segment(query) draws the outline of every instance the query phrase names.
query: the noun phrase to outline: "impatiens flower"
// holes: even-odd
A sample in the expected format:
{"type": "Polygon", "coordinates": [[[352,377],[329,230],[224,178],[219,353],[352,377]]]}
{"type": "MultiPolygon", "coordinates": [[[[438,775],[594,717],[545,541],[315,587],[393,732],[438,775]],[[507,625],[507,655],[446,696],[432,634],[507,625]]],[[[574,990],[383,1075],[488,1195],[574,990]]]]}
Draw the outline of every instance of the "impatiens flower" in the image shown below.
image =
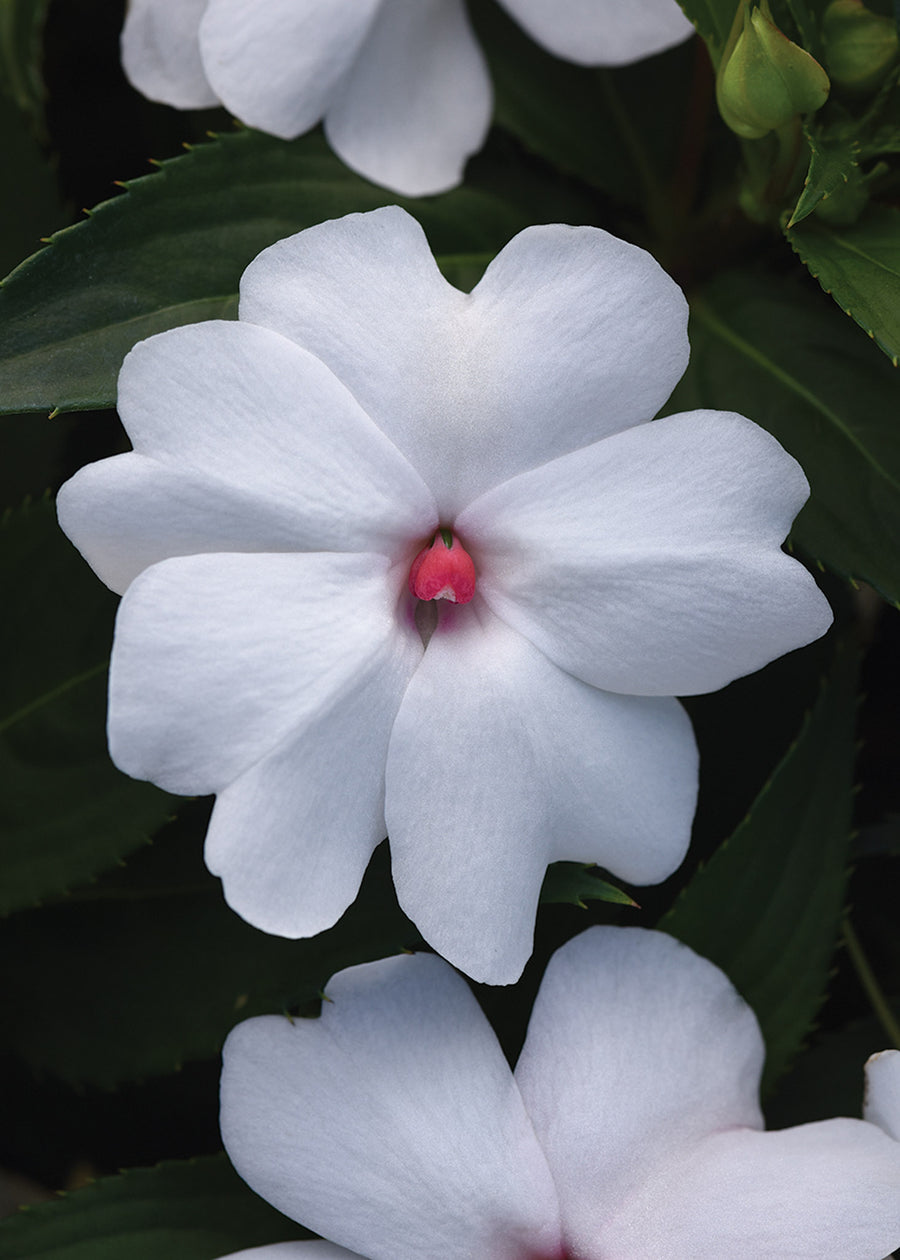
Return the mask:
{"type": "MultiPolygon", "coordinates": [[[[149,98],[187,109],[223,104],[245,123],[287,139],[303,134],[323,119],[329,143],[346,164],[377,182],[412,196],[438,192],[458,184],[466,158],[481,147],[491,116],[491,87],[484,59],[468,21],[463,0],[241,0],[130,0],[122,37],[122,63],[131,82],[149,98]]],[[[587,64],[615,65],[637,60],[682,41],[694,30],[673,0],[502,0],[532,36],[558,55],[587,64]]]]}
{"type": "Polygon", "coordinates": [[[606,927],[591,929],[557,951],[544,977],[514,1076],[466,983],[442,961],[430,956],[405,956],[349,969],[331,980],[319,1020],[251,1019],[234,1029],[225,1044],[220,1120],[226,1148],[240,1176],[279,1210],[338,1245],[299,1242],[257,1252],[268,1260],[336,1260],[351,1251],[374,1260],[863,1260],[878,1260],[900,1242],[900,1146],[864,1120],[834,1119],[765,1134],[757,1096],[765,1049],[755,1017],[719,969],[661,932],[606,927]]]}
{"type": "Polygon", "coordinates": [[[866,1065],[866,1092],[864,1113],[865,1119],[877,1125],[898,1142],[900,1142],[900,1051],[895,1049],[881,1052],[872,1056],[866,1065]]]}
{"type": "Polygon", "coordinates": [[[182,794],[218,793],[205,854],[231,905],[256,927],[288,937],[310,936],[333,924],[353,900],[372,851],[388,830],[398,899],[430,944],[477,980],[515,981],[531,950],[534,915],[547,862],[563,858],[595,861],[631,884],[657,883],[679,866],[687,846],[697,787],[696,751],[689,720],[672,696],[709,691],[824,633],[831,613],[809,574],[779,546],[809,490],[800,469],[771,436],[738,414],[696,411],[649,424],[685,368],[688,352],[685,298],[649,255],[595,228],[530,227],[501,251],[470,295],[442,279],[418,223],[394,207],[319,225],[266,249],[243,274],[239,320],[182,327],[141,342],[124,361],[118,406],[135,451],[85,468],[60,492],[61,525],[122,600],[111,666],[109,732],[112,757],[124,771],[182,794]]]}

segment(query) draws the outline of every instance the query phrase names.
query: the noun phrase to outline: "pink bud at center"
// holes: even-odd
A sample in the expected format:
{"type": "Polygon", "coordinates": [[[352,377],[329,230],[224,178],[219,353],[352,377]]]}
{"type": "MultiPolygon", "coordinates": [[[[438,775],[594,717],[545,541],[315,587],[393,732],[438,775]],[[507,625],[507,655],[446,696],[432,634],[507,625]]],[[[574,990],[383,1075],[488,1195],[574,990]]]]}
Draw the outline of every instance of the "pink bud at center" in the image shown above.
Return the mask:
{"type": "Polygon", "coordinates": [[[475,593],[476,575],[473,561],[456,536],[452,531],[443,528],[438,530],[430,544],[419,552],[412,564],[409,577],[409,590],[420,600],[446,599],[454,603],[463,604],[471,601],[475,593]]]}

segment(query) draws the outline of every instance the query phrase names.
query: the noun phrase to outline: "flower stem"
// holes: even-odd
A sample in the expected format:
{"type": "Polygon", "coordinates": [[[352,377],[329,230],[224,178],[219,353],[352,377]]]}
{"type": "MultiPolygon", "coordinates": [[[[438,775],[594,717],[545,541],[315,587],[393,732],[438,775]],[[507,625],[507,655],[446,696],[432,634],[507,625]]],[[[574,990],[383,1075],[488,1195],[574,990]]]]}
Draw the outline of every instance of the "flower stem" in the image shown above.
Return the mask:
{"type": "Polygon", "coordinates": [[[900,1026],[890,1007],[870,966],[857,936],[847,915],[843,922],[843,937],[852,963],[862,986],[866,993],[874,1012],[895,1049],[900,1050],[900,1026]]]}

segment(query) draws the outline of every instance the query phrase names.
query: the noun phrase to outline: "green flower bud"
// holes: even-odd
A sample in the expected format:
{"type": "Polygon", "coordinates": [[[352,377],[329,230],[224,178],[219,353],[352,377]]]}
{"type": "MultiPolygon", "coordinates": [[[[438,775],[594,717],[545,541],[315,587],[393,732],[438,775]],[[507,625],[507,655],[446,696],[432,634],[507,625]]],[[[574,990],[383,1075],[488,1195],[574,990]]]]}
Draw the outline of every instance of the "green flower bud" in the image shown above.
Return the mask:
{"type": "Polygon", "coordinates": [[[719,109],[726,124],[742,138],[757,139],[782,126],[798,115],[816,110],[823,105],[829,95],[830,83],[825,70],[804,50],[787,38],[773,23],[767,0],[763,0],[760,7],[751,8],[749,0],[741,0],[731,35],[722,57],[717,76],[717,98],[719,109]]]}
{"type": "Polygon", "coordinates": [[[876,14],[867,9],[861,0],[833,0],[824,13],[822,30],[825,49],[825,59],[831,77],[835,84],[849,92],[866,92],[878,86],[900,48],[895,22],[892,18],[876,14]]]}

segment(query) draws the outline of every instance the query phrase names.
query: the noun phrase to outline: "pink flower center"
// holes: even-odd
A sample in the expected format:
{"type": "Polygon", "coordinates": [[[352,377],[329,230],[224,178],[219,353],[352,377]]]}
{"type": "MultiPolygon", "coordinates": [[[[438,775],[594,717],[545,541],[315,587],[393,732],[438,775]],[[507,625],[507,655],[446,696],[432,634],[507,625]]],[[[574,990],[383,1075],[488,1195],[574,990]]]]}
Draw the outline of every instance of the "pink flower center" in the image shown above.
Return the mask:
{"type": "Polygon", "coordinates": [[[476,576],[474,563],[456,535],[450,529],[440,528],[429,545],[419,552],[412,563],[409,578],[409,590],[420,600],[445,599],[458,604],[470,602],[475,594],[476,576]]]}

